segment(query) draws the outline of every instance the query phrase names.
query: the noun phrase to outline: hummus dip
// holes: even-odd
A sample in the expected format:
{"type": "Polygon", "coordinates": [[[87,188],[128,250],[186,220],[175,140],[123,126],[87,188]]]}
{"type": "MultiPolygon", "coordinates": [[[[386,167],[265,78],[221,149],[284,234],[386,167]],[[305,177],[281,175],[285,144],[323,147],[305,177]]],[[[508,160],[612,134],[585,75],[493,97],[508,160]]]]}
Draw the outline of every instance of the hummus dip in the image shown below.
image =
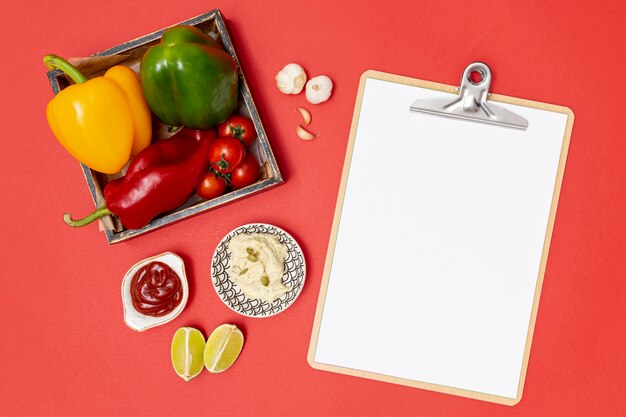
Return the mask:
{"type": "Polygon", "coordinates": [[[247,298],[259,299],[270,303],[292,289],[281,281],[284,270],[284,261],[287,255],[287,247],[280,242],[277,236],[262,233],[236,235],[229,241],[228,248],[231,254],[231,265],[228,271],[230,278],[242,291],[247,298]]]}

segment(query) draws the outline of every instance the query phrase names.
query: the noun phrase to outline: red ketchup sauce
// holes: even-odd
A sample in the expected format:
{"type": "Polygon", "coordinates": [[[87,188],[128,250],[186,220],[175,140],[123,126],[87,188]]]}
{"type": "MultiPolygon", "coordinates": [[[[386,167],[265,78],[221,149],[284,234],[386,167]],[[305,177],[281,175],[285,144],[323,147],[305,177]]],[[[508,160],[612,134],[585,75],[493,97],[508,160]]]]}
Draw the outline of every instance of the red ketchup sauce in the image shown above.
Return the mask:
{"type": "Polygon", "coordinates": [[[182,299],[182,285],[179,276],[167,265],[161,262],[154,261],[143,266],[133,275],[130,285],[130,290],[133,307],[142,314],[157,317],[166,315],[179,305],[182,299]]]}

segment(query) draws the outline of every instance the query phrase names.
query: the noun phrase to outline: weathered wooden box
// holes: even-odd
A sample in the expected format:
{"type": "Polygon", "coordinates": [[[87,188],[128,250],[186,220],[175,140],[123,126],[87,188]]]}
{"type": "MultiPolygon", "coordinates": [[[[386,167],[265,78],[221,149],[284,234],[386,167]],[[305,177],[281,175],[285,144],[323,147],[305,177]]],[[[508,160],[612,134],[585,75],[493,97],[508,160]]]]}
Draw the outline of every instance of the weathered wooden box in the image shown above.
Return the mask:
{"type": "MultiPolygon", "coordinates": [[[[256,183],[244,188],[230,192],[217,198],[206,201],[195,195],[182,206],[172,212],[166,213],[154,219],[143,228],[134,230],[125,229],[117,219],[111,216],[105,217],[103,223],[107,240],[110,244],[119,242],[154,230],[192,216],[261,192],[281,184],[284,182],[245,78],[241,63],[238,58],[224,19],[219,9],[177,24],[192,25],[217,39],[234,59],[238,67],[240,80],[239,87],[239,112],[248,115],[253,121],[258,137],[251,150],[260,162],[262,169],[261,179],[256,183]]],[[[164,29],[101,52],[87,58],[71,60],[89,79],[102,74],[111,66],[121,64],[138,70],[143,55],[149,47],[159,42],[164,29]]],[[[95,206],[99,207],[104,204],[103,189],[107,182],[121,175],[110,176],[96,172],[81,164],[95,206]]],[[[53,70],[46,73],[55,95],[70,83],[60,70],[53,70]]]]}

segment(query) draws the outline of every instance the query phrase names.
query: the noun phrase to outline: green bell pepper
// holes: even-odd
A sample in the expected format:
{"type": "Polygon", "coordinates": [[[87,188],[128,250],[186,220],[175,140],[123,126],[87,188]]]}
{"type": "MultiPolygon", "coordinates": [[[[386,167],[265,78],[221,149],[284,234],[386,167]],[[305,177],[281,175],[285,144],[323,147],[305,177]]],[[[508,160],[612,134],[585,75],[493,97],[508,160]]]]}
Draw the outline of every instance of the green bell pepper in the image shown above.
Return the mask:
{"type": "Polygon", "coordinates": [[[195,129],[206,129],[222,122],[234,111],[237,105],[238,89],[238,73],[236,64],[230,55],[213,39],[195,27],[181,25],[169,29],[164,32],[160,43],[151,47],[144,55],[140,67],[141,80],[145,98],[151,110],[161,121],[170,126],[184,126],[195,129]]]}

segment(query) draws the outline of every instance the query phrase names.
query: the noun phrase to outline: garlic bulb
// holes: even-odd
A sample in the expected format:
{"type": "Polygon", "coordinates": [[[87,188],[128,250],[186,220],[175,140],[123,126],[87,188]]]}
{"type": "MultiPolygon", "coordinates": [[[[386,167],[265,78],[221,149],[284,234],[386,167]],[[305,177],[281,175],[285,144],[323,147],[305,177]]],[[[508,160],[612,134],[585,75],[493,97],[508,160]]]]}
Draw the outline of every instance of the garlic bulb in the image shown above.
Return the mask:
{"type": "Polygon", "coordinates": [[[306,84],[306,97],[309,102],[313,104],[318,104],[324,102],[328,100],[332,92],[333,84],[330,78],[324,75],[323,75],[312,78],[306,84]]]}
{"type": "Polygon", "coordinates": [[[292,63],[285,66],[275,77],[278,89],[285,94],[299,94],[302,90],[306,82],[307,78],[305,71],[299,64],[292,63]]]}

